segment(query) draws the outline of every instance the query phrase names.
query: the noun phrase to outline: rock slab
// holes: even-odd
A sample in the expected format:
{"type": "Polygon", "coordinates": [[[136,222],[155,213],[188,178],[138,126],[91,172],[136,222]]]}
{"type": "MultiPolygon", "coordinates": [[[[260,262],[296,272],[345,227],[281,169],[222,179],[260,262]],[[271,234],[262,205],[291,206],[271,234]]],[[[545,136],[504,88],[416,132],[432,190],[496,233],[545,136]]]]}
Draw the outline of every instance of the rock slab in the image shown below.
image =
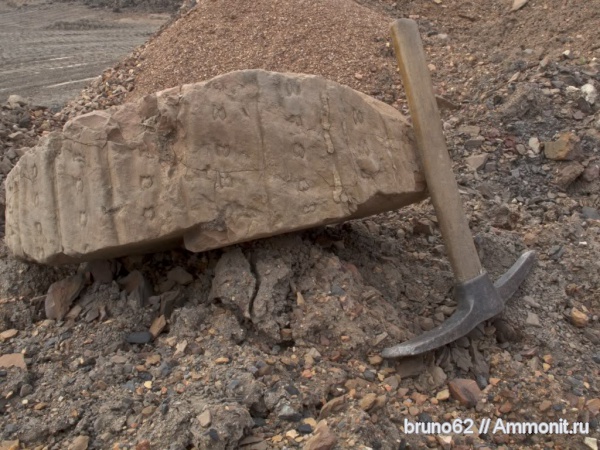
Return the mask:
{"type": "Polygon", "coordinates": [[[189,250],[199,252],[241,242],[392,210],[425,198],[426,186],[418,161],[410,127],[398,110],[356,91],[316,76],[246,70],[223,75],[208,81],[165,90],[128,104],[80,116],[67,123],[62,132],[51,133],[22,157],[7,178],[6,242],[16,257],[48,264],[80,262],[162,250],[182,245],[189,250]]]}

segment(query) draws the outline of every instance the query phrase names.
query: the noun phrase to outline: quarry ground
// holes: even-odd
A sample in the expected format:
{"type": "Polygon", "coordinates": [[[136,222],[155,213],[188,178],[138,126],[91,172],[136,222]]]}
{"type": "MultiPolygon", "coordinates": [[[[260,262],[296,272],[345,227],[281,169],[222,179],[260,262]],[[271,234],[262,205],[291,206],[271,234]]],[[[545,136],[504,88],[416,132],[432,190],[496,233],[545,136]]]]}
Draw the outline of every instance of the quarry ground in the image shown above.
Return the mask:
{"type": "MultiPolygon", "coordinates": [[[[160,89],[245,66],[323,72],[408,113],[385,33],[386,24],[396,17],[411,17],[419,23],[442,112],[444,129],[467,214],[482,262],[495,279],[527,249],[537,250],[538,260],[526,282],[508,303],[505,312],[454,343],[417,358],[382,360],[380,350],[439,324],[454,311],[453,279],[433,209],[428,201],[379,216],[198,254],[181,250],[124,258],[97,266],[67,267],[49,268],[14,260],[2,244],[0,267],[0,448],[75,449],[404,449],[408,448],[481,449],[595,449],[600,435],[600,168],[600,79],[599,1],[531,0],[512,12],[513,2],[420,1],[303,1],[301,9],[286,0],[241,3],[231,0],[203,1],[110,70],[80,76],[101,75],[59,111],[39,107],[35,90],[29,103],[0,106],[0,171],[5,175],[26,148],[73,116],[160,89]],[[251,284],[274,305],[269,323],[282,327],[281,339],[273,339],[238,314],[231,300],[251,284]],[[578,421],[588,426],[589,434],[557,435],[510,434],[480,429],[481,419],[536,422],[578,421]],[[45,320],[44,301],[51,283],[61,280],[81,291],[64,321],[45,320]],[[312,31],[290,30],[297,51],[289,58],[256,30],[270,29],[281,16],[290,20],[283,28],[310,22],[312,31]],[[418,435],[405,433],[404,422],[447,422],[474,419],[473,433],[418,435]],[[324,65],[332,50],[309,39],[335,36],[340,24],[332,25],[336,10],[347,22],[347,30],[361,30],[362,35],[345,35],[336,53],[350,59],[355,47],[367,56],[324,65]],[[138,272],[154,294],[144,308],[122,280],[138,272]],[[367,34],[372,24],[381,24],[379,35],[367,34]]],[[[38,12],[41,30],[59,21],[76,22],[86,17],[84,7],[74,2],[66,19],[38,12]]],[[[12,95],[22,83],[19,78],[0,86],[12,95]]],[[[23,53],[3,48],[3,57],[24,61],[23,53]]],[[[130,12],[101,11],[102,17],[123,18],[130,12]]],[[[0,14],[16,14],[17,6],[1,5],[0,14]]]]}
{"type": "Polygon", "coordinates": [[[93,9],[80,4],[69,4],[36,0],[25,2],[4,1],[0,3],[0,102],[4,102],[11,93],[34,99],[38,105],[58,106],[74,96],[90,81],[146,40],[169,18],[169,14],[127,11],[118,13],[109,10],[97,8],[93,9]]]}

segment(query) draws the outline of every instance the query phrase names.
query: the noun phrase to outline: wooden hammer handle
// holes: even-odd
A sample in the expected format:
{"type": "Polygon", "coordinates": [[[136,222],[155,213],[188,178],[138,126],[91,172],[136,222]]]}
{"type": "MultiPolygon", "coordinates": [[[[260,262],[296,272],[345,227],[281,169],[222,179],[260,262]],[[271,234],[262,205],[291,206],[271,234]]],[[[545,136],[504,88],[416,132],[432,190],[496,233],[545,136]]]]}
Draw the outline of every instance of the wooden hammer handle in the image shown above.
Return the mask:
{"type": "Polygon", "coordinates": [[[426,62],[423,46],[416,22],[408,19],[401,19],[394,22],[391,27],[393,41],[398,64],[406,93],[422,164],[429,191],[455,278],[460,283],[473,279],[482,273],[482,268],[463,207],[444,137],[441,120],[434,94],[430,75],[426,62]]]}

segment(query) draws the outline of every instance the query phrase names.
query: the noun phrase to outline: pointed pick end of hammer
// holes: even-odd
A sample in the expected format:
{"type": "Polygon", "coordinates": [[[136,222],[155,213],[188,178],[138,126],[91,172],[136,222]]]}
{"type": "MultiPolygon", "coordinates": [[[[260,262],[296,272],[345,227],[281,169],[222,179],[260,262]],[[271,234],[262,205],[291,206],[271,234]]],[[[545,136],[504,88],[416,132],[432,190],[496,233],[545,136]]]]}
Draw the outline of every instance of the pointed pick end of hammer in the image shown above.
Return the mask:
{"type": "Polygon", "coordinates": [[[514,294],[530,272],[535,260],[535,251],[527,251],[514,263],[512,267],[493,284],[487,274],[485,273],[467,282],[455,286],[455,295],[457,303],[457,309],[453,315],[439,326],[412,339],[401,344],[384,349],[381,354],[383,358],[396,358],[413,356],[436,349],[466,335],[481,323],[497,315],[503,310],[506,300],[514,294]]]}

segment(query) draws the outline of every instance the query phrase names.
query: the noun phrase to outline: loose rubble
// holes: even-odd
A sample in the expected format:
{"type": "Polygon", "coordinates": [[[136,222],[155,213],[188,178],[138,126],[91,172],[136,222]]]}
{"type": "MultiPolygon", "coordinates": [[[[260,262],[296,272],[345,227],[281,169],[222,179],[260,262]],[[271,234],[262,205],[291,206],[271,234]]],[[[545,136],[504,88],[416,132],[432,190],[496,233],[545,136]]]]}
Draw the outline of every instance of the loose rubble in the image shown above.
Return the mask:
{"type": "MultiPolygon", "coordinates": [[[[442,322],[456,307],[450,296],[453,281],[433,210],[428,202],[373,217],[201,253],[176,250],[100,263],[104,270],[81,267],[42,268],[9,259],[5,246],[0,246],[0,332],[11,331],[0,342],[0,366],[1,418],[0,440],[4,446],[66,448],[89,437],[88,448],[318,448],[575,448],[596,448],[600,421],[598,285],[600,182],[598,177],[600,117],[598,101],[588,94],[600,84],[597,43],[600,38],[591,3],[529,2],[511,13],[512,2],[401,2],[364,0],[381,18],[381,42],[356,35],[362,46],[375,41],[391,75],[380,79],[380,98],[406,112],[392,56],[385,48],[387,23],[392,17],[413,16],[420,26],[438,95],[444,99],[444,126],[466,210],[484,266],[495,277],[503,273],[525,247],[538,251],[538,264],[503,314],[452,344],[422,357],[391,361],[375,358],[382,347],[405,340],[442,322]],[[424,436],[403,434],[404,421],[452,421],[455,417],[520,421],[580,421],[590,425],[589,436],[477,434],[424,436]],[[80,271],[86,283],[63,320],[46,319],[44,299],[52,283],[69,278],[80,271]],[[557,160],[546,157],[546,144],[556,142],[566,133],[573,137],[571,159],[557,160]],[[465,406],[458,399],[457,382],[475,394],[465,406]],[[146,286],[153,290],[125,289],[124,278],[137,271],[135,287],[146,286]],[[254,316],[250,307],[262,285],[260,316],[254,316]],[[476,171],[467,158],[488,155],[476,171]],[[176,267],[193,276],[172,279],[176,267]],[[154,337],[149,331],[156,320],[162,331],[154,337]],[[237,280],[227,268],[240,269],[237,280]]],[[[243,28],[257,19],[222,2],[205,2],[173,25],[162,51],[155,37],[152,54],[140,49],[83,93],[90,98],[54,114],[29,106],[1,107],[0,145],[3,157],[14,166],[25,146],[34,146],[44,120],[51,131],[83,112],[122,102],[125,93],[113,94],[118,85],[133,91],[139,73],[158,66],[169,80],[152,78],[151,71],[139,76],[152,83],[179,83],[177,77],[192,76],[174,63],[165,71],[161,54],[174,35],[210,13],[224,17],[252,35],[260,26],[243,28]]],[[[226,30],[215,29],[209,35],[232,61],[248,47],[232,45],[226,30]]],[[[379,73],[360,67],[340,73],[352,83],[367,83],[379,73]]],[[[177,44],[184,62],[195,58],[190,50],[199,42],[183,32],[177,44]]],[[[243,60],[257,68],[263,61],[243,60]]]]}

